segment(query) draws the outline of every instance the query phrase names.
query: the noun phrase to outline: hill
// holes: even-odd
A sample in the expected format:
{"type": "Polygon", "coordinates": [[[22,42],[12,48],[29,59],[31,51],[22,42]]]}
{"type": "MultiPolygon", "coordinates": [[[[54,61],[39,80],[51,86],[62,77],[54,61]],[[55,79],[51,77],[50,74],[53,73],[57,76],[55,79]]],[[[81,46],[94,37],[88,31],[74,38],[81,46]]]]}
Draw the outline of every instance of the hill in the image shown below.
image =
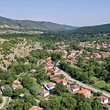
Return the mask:
{"type": "Polygon", "coordinates": [[[51,22],[39,21],[24,20],[15,20],[3,17],[0,17],[0,29],[3,29],[1,30],[6,29],[4,30],[9,29],[14,29],[15,30],[16,29],[29,30],[33,30],[48,31],[66,31],[76,29],[77,27],[65,25],[63,25],[51,22]]]}
{"type": "Polygon", "coordinates": [[[89,26],[81,27],[72,31],[74,34],[77,34],[81,35],[84,34],[82,35],[87,34],[103,34],[110,33],[110,24],[103,24],[103,25],[89,26]]]}

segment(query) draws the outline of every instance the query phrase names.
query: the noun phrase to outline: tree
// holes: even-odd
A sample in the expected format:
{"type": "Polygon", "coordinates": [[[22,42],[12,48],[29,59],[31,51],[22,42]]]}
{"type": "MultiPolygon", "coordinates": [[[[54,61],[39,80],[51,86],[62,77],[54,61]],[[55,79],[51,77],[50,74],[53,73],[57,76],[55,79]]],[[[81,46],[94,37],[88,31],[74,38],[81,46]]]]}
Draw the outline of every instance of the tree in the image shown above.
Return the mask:
{"type": "Polygon", "coordinates": [[[57,95],[61,95],[63,93],[61,92],[66,92],[67,91],[65,86],[63,84],[59,83],[57,85],[56,83],[55,92],[57,95]]]}
{"type": "Polygon", "coordinates": [[[60,100],[58,98],[54,98],[47,101],[42,101],[40,102],[40,106],[44,108],[44,110],[61,110],[60,107],[61,109],[60,100]]]}
{"type": "Polygon", "coordinates": [[[94,100],[91,105],[92,106],[92,110],[103,110],[101,103],[97,100],[94,100]]]}
{"type": "Polygon", "coordinates": [[[11,97],[13,93],[13,92],[12,88],[8,85],[7,85],[3,88],[5,88],[3,94],[3,95],[11,97]]]}
{"type": "Polygon", "coordinates": [[[66,109],[70,110],[74,110],[76,108],[77,102],[74,98],[68,95],[67,95],[61,99],[61,105],[65,107],[66,109]]]}
{"type": "Polygon", "coordinates": [[[29,110],[32,105],[30,105],[32,104],[28,102],[24,104],[23,110],[29,110]]]}
{"type": "Polygon", "coordinates": [[[29,94],[29,91],[25,88],[19,88],[15,90],[14,91],[14,97],[19,97],[21,93],[24,94],[29,94]]]}
{"type": "Polygon", "coordinates": [[[16,100],[13,100],[10,102],[8,107],[7,110],[23,110],[24,102],[25,101],[18,99],[14,99],[16,100]]]}
{"type": "Polygon", "coordinates": [[[26,94],[25,101],[26,102],[28,102],[32,104],[33,105],[38,105],[38,104],[33,96],[29,94],[26,94]]]}
{"type": "Polygon", "coordinates": [[[92,109],[89,103],[85,102],[80,102],[77,107],[76,110],[92,110],[92,109]]]}
{"type": "Polygon", "coordinates": [[[60,60],[62,56],[62,53],[54,53],[50,56],[52,57],[52,61],[55,61],[56,62],[60,60]]]}

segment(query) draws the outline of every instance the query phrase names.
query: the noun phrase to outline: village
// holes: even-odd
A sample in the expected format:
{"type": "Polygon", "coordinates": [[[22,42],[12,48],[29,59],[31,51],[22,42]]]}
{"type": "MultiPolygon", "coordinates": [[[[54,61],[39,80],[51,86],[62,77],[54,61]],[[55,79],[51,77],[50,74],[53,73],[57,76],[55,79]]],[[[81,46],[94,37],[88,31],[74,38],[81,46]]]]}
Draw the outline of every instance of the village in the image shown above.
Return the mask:
{"type": "MultiPolygon", "coordinates": [[[[89,98],[94,97],[93,94],[94,91],[92,91],[88,89],[83,87],[75,82],[70,81],[61,71],[62,71],[58,66],[60,61],[59,61],[55,64],[54,60],[53,62],[51,56],[49,56],[43,63],[43,64],[45,71],[47,78],[48,76],[48,81],[43,83],[42,85],[42,89],[40,90],[38,95],[44,99],[42,100],[48,100],[50,99],[52,95],[54,95],[56,85],[59,84],[61,84],[66,87],[66,90],[71,93],[76,94],[82,94],[86,97],[85,98],[91,99],[89,98]]],[[[58,52],[63,53],[63,58],[67,63],[72,64],[76,64],[78,62],[77,57],[79,56],[83,56],[84,58],[84,60],[82,61],[86,62],[91,59],[94,58],[98,60],[102,58],[110,56],[110,52],[105,52],[101,51],[97,52],[87,52],[85,48],[95,48],[99,49],[100,47],[98,44],[97,47],[93,45],[91,47],[90,43],[88,46],[87,44],[84,49],[78,50],[74,50],[67,52],[66,47],[67,46],[61,46],[56,50],[48,50],[48,52],[55,53],[56,53],[58,52]]],[[[104,109],[109,110],[110,110],[109,99],[109,97],[105,96],[102,94],[99,96],[95,96],[95,99],[99,100],[101,104],[102,104],[104,109]]],[[[12,89],[15,90],[23,87],[22,83],[18,80],[20,79],[17,79],[13,81],[12,85],[12,89]]],[[[33,106],[28,110],[43,110],[43,108],[37,106],[33,106]]],[[[110,44],[105,43],[104,45],[104,42],[101,46],[104,48],[109,48],[110,46],[110,44]]],[[[35,70],[34,68],[29,71],[33,74],[36,74],[36,69],[35,70]]],[[[25,94],[22,93],[18,96],[22,98],[25,97],[25,94]]],[[[5,86],[1,86],[1,89],[3,95],[3,93],[5,88],[3,87],[5,86]]]]}

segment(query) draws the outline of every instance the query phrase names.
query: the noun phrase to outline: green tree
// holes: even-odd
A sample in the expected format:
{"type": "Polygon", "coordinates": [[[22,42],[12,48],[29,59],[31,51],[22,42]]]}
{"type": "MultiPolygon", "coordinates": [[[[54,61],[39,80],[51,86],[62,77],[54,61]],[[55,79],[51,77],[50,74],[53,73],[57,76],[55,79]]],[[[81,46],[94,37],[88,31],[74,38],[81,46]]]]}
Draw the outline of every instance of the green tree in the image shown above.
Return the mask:
{"type": "Polygon", "coordinates": [[[101,103],[97,100],[94,100],[91,105],[92,106],[92,110],[103,110],[101,103]]]}
{"type": "Polygon", "coordinates": [[[56,83],[55,92],[57,95],[62,95],[62,93],[67,91],[66,88],[66,86],[62,85],[64,84],[59,83],[57,85],[56,83]]]}
{"type": "Polygon", "coordinates": [[[31,103],[28,102],[24,104],[23,110],[29,110],[31,107],[32,106],[31,103]]]}
{"type": "Polygon", "coordinates": [[[3,88],[5,88],[3,94],[3,95],[11,97],[13,93],[13,92],[12,88],[8,85],[7,85],[3,88]]]}
{"type": "Polygon", "coordinates": [[[70,110],[74,110],[76,108],[77,102],[73,97],[67,95],[67,96],[62,98],[61,101],[61,105],[65,107],[66,109],[70,110]]]}
{"type": "Polygon", "coordinates": [[[76,110],[92,110],[92,109],[89,103],[85,102],[80,102],[77,107],[76,110]]]}

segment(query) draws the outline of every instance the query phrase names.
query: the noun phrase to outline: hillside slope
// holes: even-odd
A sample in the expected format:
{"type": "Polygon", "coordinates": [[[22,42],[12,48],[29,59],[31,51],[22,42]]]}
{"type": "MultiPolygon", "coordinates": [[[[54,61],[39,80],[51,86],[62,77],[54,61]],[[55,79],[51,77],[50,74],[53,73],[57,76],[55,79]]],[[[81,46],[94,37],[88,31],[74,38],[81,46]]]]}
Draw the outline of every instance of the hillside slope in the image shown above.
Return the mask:
{"type": "Polygon", "coordinates": [[[42,21],[38,21],[24,20],[15,20],[3,17],[0,17],[0,29],[24,29],[28,30],[26,29],[31,30],[35,30],[50,31],[66,31],[76,29],[77,27],[65,25],[56,24],[56,23],[42,21]]]}
{"type": "Polygon", "coordinates": [[[105,33],[110,33],[110,24],[103,24],[103,25],[89,26],[81,27],[72,31],[74,34],[98,34],[102,33],[107,34],[105,33]]]}

